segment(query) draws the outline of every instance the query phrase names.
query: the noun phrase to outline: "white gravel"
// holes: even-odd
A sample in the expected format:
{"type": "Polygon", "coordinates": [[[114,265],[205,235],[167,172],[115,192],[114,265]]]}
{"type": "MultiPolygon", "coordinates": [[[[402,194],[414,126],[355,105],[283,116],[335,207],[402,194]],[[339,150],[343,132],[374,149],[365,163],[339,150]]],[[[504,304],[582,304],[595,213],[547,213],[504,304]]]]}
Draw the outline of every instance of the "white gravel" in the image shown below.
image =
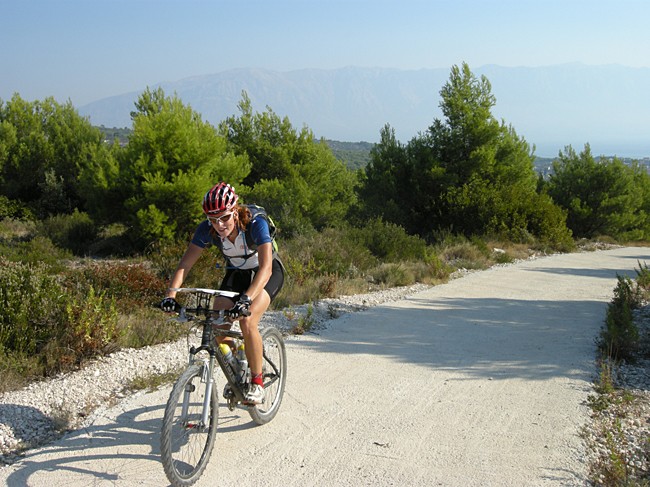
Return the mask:
{"type": "MultiPolygon", "coordinates": [[[[173,343],[119,351],[90,363],[84,369],[32,384],[22,390],[10,392],[0,395],[0,465],[13,463],[21,454],[30,449],[53,441],[69,430],[83,427],[93,422],[96,416],[126,395],[124,388],[133,378],[172,371],[186,363],[188,345],[185,337],[173,343]]],[[[337,299],[326,299],[310,306],[306,305],[292,308],[290,312],[277,311],[269,312],[264,316],[261,326],[273,326],[288,334],[296,325],[300,317],[309,315],[313,331],[325,326],[326,321],[346,313],[357,311],[386,302],[400,299],[431,287],[418,284],[411,286],[403,287],[337,299]]]]}
{"type": "MultiPolygon", "coordinates": [[[[471,485],[539,485],[528,483],[517,483],[516,477],[507,477],[517,473],[516,463],[534,451],[545,457],[534,464],[544,465],[546,461],[556,461],[560,453],[571,456],[571,465],[580,471],[579,465],[597,461],[608,454],[607,433],[612,431],[613,425],[620,424],[622,433],[617,448],[629,469],[634,469],[638,472],[648,472],[648,438],[650,434],[650,377],[648,373],[649,362],[643,359],[634,364],[625,364],[614,372],[617,384],[628,388],[637,400],[622,403],[618,409],[609,409],[593,415],[590,422],[583,424],[584,404],[565,403],[568,398],[545,396],[544,387],[553,386],[555,391],[563,390],[574,398],[584,396],[581,373],[574,375],[582,366],[580,361],[567,365],[567,372],[571,378],[563,379],[561,373],[555,381],[546,381],[547,375],[555,375],[551,369],[524,370],[518,371],[515,364],[503,363],[503,370],[486,368],[478,362],[470,367],[464,361],[467,357],[456,355],[459,350],[467,354],[473,352],[471,340],[462,343],[462,336],[445,327],[444,317],[436,321],[438,335],[434,340],[438,354],[433,374],[440,383],[434,382],[439,400],[426,404],[438,414],[446,414],[450,417],[437,416],[437,422],[469,437],[449,437],[445,430],[429,429],[422,431],[422,438],[434,438],[439,441],[434,450],[426,449],[426,443],[419,442],[413,445],[421,449],[421,454],[435,456],[435,460],[424,457],[406,460],[394,471],[389,468],[396,457],[407,452],[406,445],[395,427],[410,427],[411,423],[418,424],[420,420],[414,407],[391,410],[391,414],[399,415],[399,420],[394,424],[379,424],[366,431],[362,425],[356,423],[355,408],[359,400],[349,401],[350,381],[363,380],[350,374],[349,367],[354,367],[356,357],[351,357],[349,351],[326,349],[327,356],[322,359],[332,368],[330,375],[340,374],[341,387],[328,389],[334,396],[326,400],[320,395],[321,401],[304,402],[296,391],[304,382],[304,376],[308,376],[308,371],[291,369],[290,378],[293,382],[294,393],[288,395],[286,408],[293,407],[292,416],[294,430],[288,441],[296,441],[295,435],[309,436],[315,450],[296,454],[290,442],[280,443],[278,452],[273,456],[261,447],[250,450],[239,448],[239,441],[248,438],[249,432],[235,422],[233,427],[226,426],[226,431],[233,433],[222,440],[228,442],[233,455],[246,455],[247,461],[264,456],[266,462],[273,462],[275,466],[298,473],[290,485],[298,485],[306,479],[313,484],[321,484],[316,479],[326,480],[326,476],[319,477],[320,472],[329,472],[331,481],[322,485],[353,485],[345,482],[356,474],[337,470],[315,469],[331,462],[331,466],[343,464],[338,456],[352,454],[343,448],[348,442],[363,450],[366,463],[360,463],[358,475],[365,480],[355,484],[393,485],[391,479],[396,479],[403,475],[419,475],[420,480],[431,479],[433,474],[427,469],[436,464],[438,485],[456,485],[454,476],[446,476],[445,471],[458,471],[456,463],[462,464],[463,455],[477,455],[487,463],[473,465],[476,471],[467,473],[471,485]],[[490,467],[492,461],[502,460],[497,452],[498,448],[506,449],[515,448],[507,436],[501,438],[473,429],[472,423],[492,427],[491,423],[482,422],[481,416],[495,417],[494,426],[498,427],[497,418],[510,418],[508,428],[515,428],[521,419],[529,420],[528,415],[539,408],[541,415],[532,419],[531,427],[536,428],[535,436],[549,444],[554,443],[558,452],[544,444],[531,445],[513,451],[512,464],[506,462],[507,471],[499,472],[490,467]],[[318,429],[309,428],[307,424],[315,416],[339,428],[338,435],[318,437],[318,429]],[[517,410],[515,404],[525,399],[518,387],[523,387],[535,397],[544,398],[544,404],[525,403],[525,409],[517,410]],[[584,451],[578,451],[575,433],[569,430],[583,428],[584,451]],[[455,452],[460,441],[470,439],[475,443],[464,443],[469,449],[460,456],[446,454],[455,452]],[[464,412],[466,423],[453,423],[460,416],[445,408],[447,403],[464,412]],[[540,422],[552,420],[557,426],[560,418],[565,429],[558,428],[554,435],[545,433],[550,424],[540,422]],[[447,335],[454,350],[454,355],[445,356],[444,340],[447,335]],[[336,445],[329,444],[333,439],[342,435],[344,439],[338,454],[336,445]],[[482,456],[480,445],[487,434],[494,445],[484,444],[487,449],[482,456]],[[342,363],[344,355],[346,364],[336,364],[334,352],[348,352],[340,355],[342,363]],[[500,480],[508,479],[507,484],[481,482],[493,477],[500,480]],[[373,440],[368,448],[365,443],[354,443],[362,438],[366,441],[368,433],[373,440]],[[477,399],[489,393],[494,395],[486,396],[491,402],[476,404],[477,399]],[[502,394],[509,394],[511,405],[502,402],[502,394]],[[339,410],[339,404],[348,404],[349,411],[339,410]],[[480,370],[493,376],[472,375],[480,370]],[[566,412],[554,410],[560,405],[567,408],[566,412]],[[381,469],[387,477],[381,478],[376,476],[381,469]],[[318,458],[321,462],[326,459],[326,463],[314,464],[318,458]],[[569,438],[566,444],[559,441],[564,438],[569,438]],[[329,409],[335,407],[336,415],[329,409]]],[[[124,384],[138,375],[161,373],[175,369],[186,361],[187,345],[185,339],[174,343],[137,350],[124,350],[95,362],[79,372],[68,374],[33,385],[23,390],[0,395],[0,462],[7,464],[13,463],[32,448],[45,444],[62,435],[68,427],[79,428],[89,428],[124,395],[123,391],[124,384]]],[[[302,348],[301,343],[318,348],[324,343],[320,338],[314,338],[320,331],[327,329],[327,344],[345,343],[347,319],[338,320],[335,326],[328,325],[329,320],[385,303],[409,298],[409,302],[401,306],[397,303],[394,308],[437,310],[436,317],[445,316],[446,304],[448,297],[444,290],[437,290],[431,293],[431,286],[418,285],[338,299],[324,300],[314,305],[300,307],[288,312],[267,313],[263,326],[272,325],[288,333],[296,324],[300,316],[305,317],[309,314],[313,333],[303,340],[297,339],[291,348],[296,362],[307,356],[308,351],[302,348]],[[428,301],[434,293],[436,297],[433,301],[428,301]]],[[[526,283],[527,287],[546,286],[545,275],[572,274],[575,282],[574,288],[558,289],[548,297],[550,303],[563,300],[570,302],[574,299],[569,296],[577,286],[596,285],[598,279],[608,277],[612,283],[591,294],[590,300],[604,302],[615,284],[612,273],[614,269],[624,269],[630,271],[636,263],[636,255],[648,254],[648,249],[641,249],[638,254],[622,250],[619,254],[609,256],[607,262],[595,267],[585,260],[578,265],[570,258],[563,258],[561,266],[544,265],[528,266],[518,278],[539,279],[538,281],[526,283]]],[[[487,333],[497,332],[488,325],[498,320],[508,320],[508,314],[503,315],[503,310],[484,308],[484,316],[472,313],[473,330],[483,330],[487,333]]],[[[565,343],[554,342],[533,347],[527,353],[543,358],[545,353],[555,354],[557,347],[571,346],[565,343]]],[[[544,477],[544,484],[576,485],[576,481],[566,483],[566,479],[571,478],[571,472],[557,471],[544,477]]],[[[508,286],[499,287],[497,291],[505,302],[509,299],[522,300],[515,282],[508,282],[508,286]]],[[[371,363],[375,354],[363,352],[372,342],[350,335],[362,349],[354,354],[371,363]]],[[[141,482],[153,485],[160,474],[158,465],[150,472],[145,470],[142,474],[152,476],[141,482]]],[[[637,317],[644,325],[646,332],[650,329],[648,309],[637,312],[637,317]]],[[[422,361],[429,363],[430,357],[413,356],[414,365],[402,364],[404,373],[422,361]]],[[[474,299],[486,299],[479,296],[489,291],[485,288],[486,277],[471,280],[475,286],[480,282],[483,288],[474,299]]],[[[273,436],[271,430],[256,430],[254,437],[263,442],[267,435],[273,436]]],[[[548,331],[544,320],[538,320],[533,332],[544,333],[548,331]]],[[[399,379],[387,382],[397,394],[406,384],[400,384],[399,379]]],[[[581,299],[576,292],[576,313],[585,312],[581,299]]],[[[373,376],[367,365],[363,372],[375,381],[382,381],[382,377],[373,376]]],[[[523,301],[534,308],[535,296],[531,295],[523,301]]],[[[368,327],[368,316],[364,321],[356,320],[356,326],[368,327]]],[[[465,293],[457,286],[451,286],[461,297],[465,293]]],[[[525,323],[524,314],[512,324],[525,323]]],[[[496,364],[505,359],[489,355],[496,364]]],[[[157,404],[164,402],[164,397],[156,397],[157,404]]],[[[487,348],[497,348],[497,343],[490,343],[487,348]]],[[[283,427],[283,419],[279,419],[276,426],[283,427]]],[[[218,475],[233,476],[226,470],[218,475]]],[[[593,377],[598,373],[594,360],[593,377]]],[[[517,328],[512,328],[517,336],[522,332],[517,328]]],[[[417,379],[430,381],[431,377],[427,376],[417,379]]],[[[525,340],[518,345],[529,346],[525,340]]],[[[411,434],[419,435],[417,427],[411,434]]],[[[599,321],[591,329],[601,326],[599,321]]],[[[583,340],[581,348],[589,344],[583,340]]],[[[512,352],[507,346],[501,350],[512,352]]],[[[554,320],[563,319],[552,315],[554,320]]],[[[493,337],[486,333],[485,338],[493,337]]],[[[387,355],[392,352],[383,351],[387,355]]],[[[547,310],[552,313],[552,307],[547,310]]],[[[127,465],[127,460],[121,460],[127,465]]]]}

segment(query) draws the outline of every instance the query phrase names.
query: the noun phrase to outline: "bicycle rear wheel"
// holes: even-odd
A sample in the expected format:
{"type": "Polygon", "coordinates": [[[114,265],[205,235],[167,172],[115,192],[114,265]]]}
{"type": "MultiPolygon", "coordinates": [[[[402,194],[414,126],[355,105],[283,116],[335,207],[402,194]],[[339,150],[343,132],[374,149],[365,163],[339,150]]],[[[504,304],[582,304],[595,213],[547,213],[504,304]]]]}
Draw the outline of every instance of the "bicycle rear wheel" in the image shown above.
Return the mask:
{"type": "Polygon", "coordinates": [[[264,379],[265,399],[263,403],[258,405],[249,407],[248,412],[255,423],[260,425],[265,424],[272,420],[277,413],[281,403],[285,387],[286,379],[286,368],[287,366],[285,345],[281,333],[275,328],[270,327],[263,329],[261,333],[264,347],[263,372],[264,379]]]}
{"type": "Polygon", "coordinates": [[[174,386],[170,394],[165,411],[161,433],[161,453],[163,466],[168,479],[173,486],[188,486],[194,484],[202,474],[208,463],[214,444],[218,418],[218,400],[216,390],[216,383],[212,386],[207,424],[203,424],[202,417],[204,399],[206,392],[206,384],[207,366],[202,364],[194,364],[186,369],[174,386]]]}

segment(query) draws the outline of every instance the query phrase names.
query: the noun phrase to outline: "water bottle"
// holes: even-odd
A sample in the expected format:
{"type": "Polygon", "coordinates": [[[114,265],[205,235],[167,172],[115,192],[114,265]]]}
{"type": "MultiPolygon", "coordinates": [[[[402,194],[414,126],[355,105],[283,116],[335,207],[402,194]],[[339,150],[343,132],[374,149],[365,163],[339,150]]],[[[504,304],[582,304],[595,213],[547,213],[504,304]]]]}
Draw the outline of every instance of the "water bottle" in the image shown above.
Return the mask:
{"type": "Polygon", "coordinates": [[[237,361],[229,345],[225,343],[219,344],[219,348],[221,352],[225,359],[226,363],[228,363],[232,370],[235,375],[239,374],[238,373],[237,361]]]}
{"type": "Polygon", "coordinates": [[[237,358],[240,365],[239,373],[238,378],[239,383],[242,384],[246,383],[247,379],[248,371],[248,364],[247,359],[245,353],[245,349],[244,344],[242,341],[237,348],[237,358]]]}

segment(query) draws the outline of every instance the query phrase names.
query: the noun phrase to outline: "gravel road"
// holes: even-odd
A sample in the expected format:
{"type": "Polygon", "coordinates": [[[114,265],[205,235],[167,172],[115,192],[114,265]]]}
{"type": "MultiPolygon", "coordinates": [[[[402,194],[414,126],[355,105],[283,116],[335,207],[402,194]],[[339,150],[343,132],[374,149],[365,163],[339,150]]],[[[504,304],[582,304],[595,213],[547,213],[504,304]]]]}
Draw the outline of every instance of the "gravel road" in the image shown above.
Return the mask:
{"type": "MultiPolygon", "coordinates": [[[[211,462],[197,486],[219,485],[294,486],[317,485],[374,485],[508,486],[585,485],[586,453],[580,430],[590,420],[586,403],[595,374],[595,342],[618,274],[633,276],[637,261],[650,261],[650,248],[621,248],[603,251],[551,256],[471,273],[440,286],[403,288],[388,301],[367,296],[325,302],[316,307],[314,332],[286,339],[289,369],[282,410],[270,424],[255,428],[245,410],[220,409],[220,428],[211,462]],[[342,313],[337,319],[322,321],[331,313],[342,313]]],[[[27,451],[21,458],[0,470],[0,481],[9,486],[155,486],[168,485],[159,460],[159,428],[169,386],[157,391],[136,393],[78,420],[80,428],[41,448],[27,451]]],[[[147,363],[162,371],[184,356],[181,343],[136,352],[122,352],[77,374],[58,378],[40,387],[0,397],[0,437],[6,443],[31,441],[26,423],[50,421],[55,412],[78,410],[81,399],[90,405],[106,398],[84,396],[90,380],[100,392],[114,390],[138,364],[147,363]]],[[[270,318],[283,325],[279,314],[270,318]]]]}

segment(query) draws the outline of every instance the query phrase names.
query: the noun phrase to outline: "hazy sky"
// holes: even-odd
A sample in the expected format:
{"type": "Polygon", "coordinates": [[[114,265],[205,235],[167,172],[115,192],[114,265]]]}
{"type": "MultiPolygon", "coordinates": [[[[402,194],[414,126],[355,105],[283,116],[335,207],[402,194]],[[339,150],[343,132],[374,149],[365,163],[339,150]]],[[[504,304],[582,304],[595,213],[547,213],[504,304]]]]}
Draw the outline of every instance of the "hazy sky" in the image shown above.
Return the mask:
{"type": "Polygon", "coordinates": [[[150,85],[242,67],[259,67],[281,71],[305,68],[337,68],[351,65],[408,69],[444,68],[467,61],[472,69],[489,63],[505,66],[540,66],[573,62],[595,65],[615,63],[633,67],[650,66],[650,38],[648,31],[650,0],[635,0],[303,0],[0,0],[0,99],[8,99],[16,92],[29,101],[54,96],[60,103],[70,99],[76,107],[112,95],[141,90],[150,85]]]}

